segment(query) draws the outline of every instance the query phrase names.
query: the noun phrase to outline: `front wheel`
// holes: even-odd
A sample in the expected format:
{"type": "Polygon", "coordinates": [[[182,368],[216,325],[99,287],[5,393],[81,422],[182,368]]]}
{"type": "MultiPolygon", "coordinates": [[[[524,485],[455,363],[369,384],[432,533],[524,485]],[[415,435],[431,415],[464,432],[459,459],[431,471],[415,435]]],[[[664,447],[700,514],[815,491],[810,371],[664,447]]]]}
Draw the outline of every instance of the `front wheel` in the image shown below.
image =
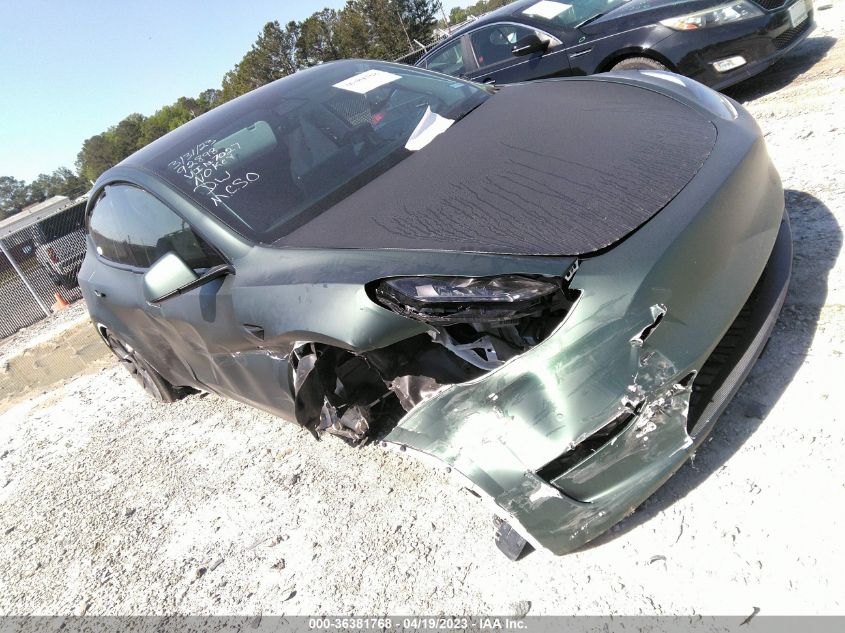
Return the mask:
{"type": "Polygon", "coordinates": [[[647,57],[638,56],[624,59],[613,66],[611,70],[613,71],[622,70],[668,70],[667,66],[654,59],[647,57]]]}
{"type": "Polygon", "coordinates": [[[118,358],[121,364],[147,393],[158,402],[171,403],[180,398],[180,392],[157,372],[151,365],[144,360],[138,352],[111,333],[105,333],[103,337],[111,350],[118,358]]]}

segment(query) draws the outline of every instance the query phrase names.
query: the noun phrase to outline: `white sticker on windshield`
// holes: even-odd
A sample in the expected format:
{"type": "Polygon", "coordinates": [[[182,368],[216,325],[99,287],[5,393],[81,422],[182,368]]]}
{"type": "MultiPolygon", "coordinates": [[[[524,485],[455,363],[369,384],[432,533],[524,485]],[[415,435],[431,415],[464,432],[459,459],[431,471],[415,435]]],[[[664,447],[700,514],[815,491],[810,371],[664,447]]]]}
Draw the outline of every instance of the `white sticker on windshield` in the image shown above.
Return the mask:
{"type": "Polygon", "coordinates": [[[365,94],[379,87],[395,81],[401,79],[401,76],[381,70],[374,69],[360,73],[338,83],[334,84],[334,87],[361,94],[365,94]]]}
{"type": "Polygon", "coordinates": [[[435,137],[444,132],[454,123],[454,120],[446,118],[432,111],[429,105],[405,145],[405,148],[410,151],[416,151],[428,145],[435,137]]]}
{"type": "Polygon", "coordinates": [[[542,0],[522,11],[524,14],[531,15],[551,20],[571,7],[571,5],[551,0],[542,0]]]}

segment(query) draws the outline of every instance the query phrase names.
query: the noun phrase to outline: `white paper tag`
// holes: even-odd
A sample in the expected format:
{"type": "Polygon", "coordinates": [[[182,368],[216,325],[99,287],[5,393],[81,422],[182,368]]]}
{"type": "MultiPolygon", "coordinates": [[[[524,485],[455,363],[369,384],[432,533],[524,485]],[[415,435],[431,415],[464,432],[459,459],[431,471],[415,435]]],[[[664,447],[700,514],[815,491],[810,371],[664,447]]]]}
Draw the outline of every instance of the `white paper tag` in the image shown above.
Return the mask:
{"type": "Polygon", "coordinates": [[[558,2],[551,0],[542,0],[522,11],[524,14],[531,15],[551,20],[571,7],[571,5],[558,2]]]}
{"type": "Polygon", "coordinates": [[[353,76],[338,83],[334,84],[334,87],[360,94],[364,94],[379,87],[397,80],[401,79],[401,76],[380,70],[374,69],[353,76]]]}
{"type": "Polygon", "coordinates": [[[427,107],[426,111],[421,119],[418,123],[405,145],[406,150],[415,151],[421,149],[430,143],[434,138],[447,130],[454,122],[454,120],[443,117],[438,114],[431,111],[430,107],[427,107]]]}

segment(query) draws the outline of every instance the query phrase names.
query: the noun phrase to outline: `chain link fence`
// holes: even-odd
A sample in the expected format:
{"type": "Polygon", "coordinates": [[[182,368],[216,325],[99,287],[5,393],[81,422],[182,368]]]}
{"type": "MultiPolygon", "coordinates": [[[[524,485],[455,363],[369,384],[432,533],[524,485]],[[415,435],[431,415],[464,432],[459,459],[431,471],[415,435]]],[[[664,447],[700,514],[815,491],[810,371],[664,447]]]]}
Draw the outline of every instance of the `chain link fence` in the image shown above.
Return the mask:
{"type": "Polygon", "coordinates": [[[69,303],[81,298],[77,277],[85,252],[84,219],[85,200],[67,200],[37,212],[13,216],[0,223],[0,340],[50,315],[62,300],[69,303]]]}
{"type": "Polygon", "coordinates": [[[431,48],[445,39],[451,36],[451,34],[469,24],[470,24],[487,14],[483,13],[479,16],[468,15],[466,19],[458,23],[452,24],[446,29],[436,28],[432,37],[424,43],[417,40],[413,40],[413,49],[412,51],[394,59],[394,62],[413,65],[431,48]]]}

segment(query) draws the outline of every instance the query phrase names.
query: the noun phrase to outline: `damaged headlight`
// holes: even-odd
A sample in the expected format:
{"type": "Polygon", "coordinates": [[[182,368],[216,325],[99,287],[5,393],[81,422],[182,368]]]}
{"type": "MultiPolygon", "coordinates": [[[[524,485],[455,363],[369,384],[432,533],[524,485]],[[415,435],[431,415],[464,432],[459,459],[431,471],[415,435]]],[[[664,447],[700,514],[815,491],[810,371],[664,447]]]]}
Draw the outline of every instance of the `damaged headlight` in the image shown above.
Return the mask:
{"type": "Polygon", "coordinates": [[[763,11],[747,0],[740,0],[714,8],[694,13],[678,16],[660,21],[661,24],[675,30],[693,30],[706,27],[717,26],[763,15],[763,11]]]}
{"type": "Polygon", "coordinates": [[[508,275],[491,278],[459,277],[406,277],[383,280],[376,285],[375,294],[378,301],[398,313],[428,321],[453,322],[490,321],[519,318],[531,313],[538,304],[551,295],[561,290],[560,284],[518,275],[508,275]]]}

